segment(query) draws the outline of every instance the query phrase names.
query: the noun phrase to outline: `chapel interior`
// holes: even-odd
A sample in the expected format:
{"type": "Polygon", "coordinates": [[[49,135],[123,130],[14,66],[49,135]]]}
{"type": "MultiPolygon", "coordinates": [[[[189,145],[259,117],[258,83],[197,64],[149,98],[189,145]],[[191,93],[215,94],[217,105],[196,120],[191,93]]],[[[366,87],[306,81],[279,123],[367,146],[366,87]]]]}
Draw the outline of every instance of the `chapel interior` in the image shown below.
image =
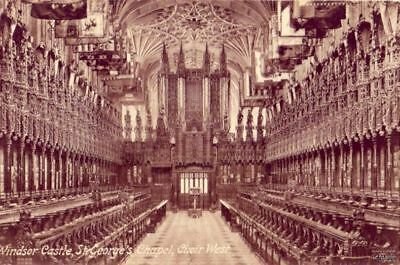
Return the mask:
{"type": "Polygon", "coordinates": [[[0,264],[14,265],[35,264],[172,265],[176,264],[293,265],[400,265],[400,1],[273,0],[0,0],[0,264]]]}

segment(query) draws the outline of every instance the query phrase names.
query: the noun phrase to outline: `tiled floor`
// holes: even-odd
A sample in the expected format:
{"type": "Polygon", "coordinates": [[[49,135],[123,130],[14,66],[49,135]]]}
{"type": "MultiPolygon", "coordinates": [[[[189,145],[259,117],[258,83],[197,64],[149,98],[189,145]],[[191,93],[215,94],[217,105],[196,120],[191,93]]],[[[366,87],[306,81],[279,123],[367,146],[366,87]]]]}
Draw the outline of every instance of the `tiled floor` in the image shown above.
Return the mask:
{"type": "Polygon", "coordinates": [[[186,212],[182,211],[177,213],[168,213],[166,218],[161,225],[157,228],[156,233],[147,235],[132,254],[126,260],[125,265],[208,265],[257,265],[262,263],[251,251],[250,249],[241,238],[239,233],[233,233],[223,220],[219,212],[214,213],[208,212],[203,212],[203,216],[197,219],[190,218],[186,212]]]}

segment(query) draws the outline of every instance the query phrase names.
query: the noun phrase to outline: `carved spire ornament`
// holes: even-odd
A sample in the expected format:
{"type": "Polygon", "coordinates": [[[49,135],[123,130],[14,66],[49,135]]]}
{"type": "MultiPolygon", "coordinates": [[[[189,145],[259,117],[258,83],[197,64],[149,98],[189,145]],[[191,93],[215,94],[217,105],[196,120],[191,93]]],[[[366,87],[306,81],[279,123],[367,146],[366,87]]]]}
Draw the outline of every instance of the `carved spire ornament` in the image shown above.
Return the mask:
{"type": "Polygon", "coordinates": [[[205,53],[204,51],[203,62],[203,71],[205,76],[208,76],[210,73],[210,55],[208,49],[208,45],[206,42],[205,53]]]}
{"type": "Polygon", "coordinates": [[[132,126],[131,122],[131,118],[129,110],[127,110],[125,117],[125,139],[129,141],[131,140],[132,126]]]}
{"type": "Polygon", "coordinates": [[[157,138],[166,136],[167,135],[167,131],[165,123],[165,113],[164,109],[161,109],[158,117],[157,122],[156,128],[157,138]]]}
{"type": "Polygon", "coordinates": [[[248,111],[247,119],[246,132],[246,141],[251,142],[253,139],[253,117],[252,110],[251,107],[248,111]]]}
{"type": "Polygon", "coordinates": [[[170,70],[169,67],[169,63],[168,54],[166,49],[166,45],[164,42],[163,45],[161,57],[161,65],[160,74],[168,74],[170,70]]]}
{"type": "Polygon", "coordinates": [[[260,143],[263,139],[263,117],[262,112],[263,108],[261,107],[260,106],[257,120],[257,141],[260,141],[260,143]]]}
{"type": "Polygon", "coordinates": [[[181,41],[180,48],[178,57],[177,68],[177,72],[178,76],[184,76],[186,71],[185,62],[184,54],[183,49],[183,45],[181,41]]]}
{"type": "Polygon", "coordinates": [[[229,74],[227,66],[227,60],[226,56],[225,47],[223,43],[220,57],[220,74],[225,77],[227,77],[229,74]]]}
{"type": "Polygon", "coordinates": [[[136,119],[135,135],[135,139],[137,142],[141,142],[142,140],[142,128],[143,130],[141,115],[139,110],[137,110],[136,119]]]}
{"type": "Polygon", "coordinates": [[[146,141],[151,141],[152,139],[153,128],[152,127],[152,120],[150,111],[147,107],[146,112],[146,141]]]}

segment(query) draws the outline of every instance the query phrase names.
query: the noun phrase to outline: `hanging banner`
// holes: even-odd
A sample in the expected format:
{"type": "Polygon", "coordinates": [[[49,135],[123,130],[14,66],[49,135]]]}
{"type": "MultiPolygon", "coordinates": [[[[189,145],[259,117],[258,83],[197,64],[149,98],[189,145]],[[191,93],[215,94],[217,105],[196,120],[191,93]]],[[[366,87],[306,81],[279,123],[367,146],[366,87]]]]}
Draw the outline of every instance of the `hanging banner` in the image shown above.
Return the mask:
{"type": "Polygon", "coordinates": [[[31,7],[31,16],[40,19],[63,20],[83,19],[87,17],[87,0],[74,1],[68,0],[66,1],[60,0],[56,1],[41,1],[38,3],[33,3],[31,7]]]}
{"type": "Polygon", "coordinates": [[[278,48],[279,59],[285,59],[296,58],[305,59],[310,56],[313,55],[313,49],[309,46],[303,44],[299,45],[280,45],[278,48]]]}
{"type": "Polygon", "coordinates": [[[104,50],[114,50],[114,41],[112,37],[113,28],[111,25],[107,25],[103,37],[66,37],[65,40],[65,45],[70,46],[75,46],[86,45],[91,44],[100,46],[97,48],[104,50]]]}
{"type": "Polygon", "coordinates": [[[346,8],[345,1],[306,1],[294,0],[293,9],[290,25],[297,30],[301,28],[305,28],[305,35],[309,38],[321,38],[325,37],[329,29],[335,29],[341,27],[342,23],[342,20],[346,18],[346,8]]]}
{"type": "Polygon", "coordinates": [[[98,71],[103,71],[107,72],[114,71],[119,71],[122,66],[126,64],[127,60],[127,54],[109,50],[96,50],[98,51],[86,52],[79,52],[79,60],[84,61],[94,69],[98,71]]]}
{"type": "Polygon", "coordinates": [[[264,60],[264,73],[262,73],[266,76],[272,75],[279,71],[278,63],[277,65],[279,59],[273,59],[269,58],[264,60]]]}
{"type": "Polygon", "coordinates": [[[283,59],[279,59],[279,68],[281,72],[290,71],[294,70],[296,65],[301,64],[302,61],[301,58],[281,58],[283,59]]]}
{"type": "Polygon", "coordinates": [[[95,13],[91,13],[85,18],[80,20],[72,21],[56,21],[55,30],[55,37],[58,38],[101,38],[105,37],[105,31],[106,25],[105,14],[101,12],[97,12],[95,13]]]}
{"type": "Polygon", "coordinates": [[[65,45],[74,45],[97,44],[106,43],[110,39],[109,36],[112,36],[113,29],[111,25],[108,25],[107,20],[108,2],[103,0],[88,0],[88,10],[87,17],[83,19],[77,20],[56,21],[55,34],[55,38],[65,38],[65,45]]]}
{"type": "MultiPolygon", "coordinates": [[[[65,38],[65,45],[70,46],[76,46],[92,44],[95,45],[102,45],[105,47],[109,46],[107,45],[110,40],[110,37],[105,37],[103,38],[65,38]]],[[[108,50],[110,49],[106,49],[104,50],[108,50]]]]}

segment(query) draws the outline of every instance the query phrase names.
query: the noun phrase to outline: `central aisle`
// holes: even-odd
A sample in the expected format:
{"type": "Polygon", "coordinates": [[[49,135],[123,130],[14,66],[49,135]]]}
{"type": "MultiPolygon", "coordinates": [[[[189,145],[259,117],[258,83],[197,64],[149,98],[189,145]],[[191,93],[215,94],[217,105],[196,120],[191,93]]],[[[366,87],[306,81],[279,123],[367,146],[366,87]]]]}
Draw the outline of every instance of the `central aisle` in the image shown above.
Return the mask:
{"type": "Polygon", "coordinates": [[[124,265],[212,265],[257,265],[262,263],[255,255],[240,237],[239,233],[233,233],[223,220],[219,212],[213,213],[205,211],[202,217],[195,219],[189,217],[186,212],[182,211],[177,213],[168,212],[166,218],[158,228],[154,234],[147,234],[143,240],[125,262],[124,265]]]}

